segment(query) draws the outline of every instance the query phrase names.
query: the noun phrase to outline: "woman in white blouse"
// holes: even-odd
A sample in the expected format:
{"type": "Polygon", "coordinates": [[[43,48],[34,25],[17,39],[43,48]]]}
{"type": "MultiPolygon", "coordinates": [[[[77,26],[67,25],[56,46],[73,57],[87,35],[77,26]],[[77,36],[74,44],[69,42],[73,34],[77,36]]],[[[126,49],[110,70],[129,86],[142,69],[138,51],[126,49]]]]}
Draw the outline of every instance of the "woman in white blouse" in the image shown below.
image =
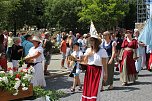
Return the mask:
{"type": "Polygon", "coordinates": [[[107,66],[106,62],[108,57],[107,53],[105,49],[101,48],[100,47],[101,42],[97,35],[91,35],[91,37],[89,41],[90,41],[90,46],[92,47],[87,49],[85,55],[84,53],[85,57],[85,60],[87,60],[88,67],[87,68],[84,80],[84,85],[82,97],[82,101],[99,101],[100,97],[99,98],[99,93],[101,88],[102,82],[102,80],[106,81],[107,79],[107,66]]]}
{"type": "Polygon", "coordinates": [[[33,45],[35,45],[30,49],[28,54],[26,58],[25,56],[25,60],[28,61],[33,60],[33,63],[30,64],[33,65],[34,69],[35,69],[35,73],[33,75],[33,80],[32,78],[31,82],[33,85],[34,86],[38,86],[45,87],[46,85],[45,79],[44,76],[42,61],[44,60],[43,49],[40,44],[41,42],[42,41],[38,38],[40,37],[34,36],[32,40],[33,41],[33,45]]]}

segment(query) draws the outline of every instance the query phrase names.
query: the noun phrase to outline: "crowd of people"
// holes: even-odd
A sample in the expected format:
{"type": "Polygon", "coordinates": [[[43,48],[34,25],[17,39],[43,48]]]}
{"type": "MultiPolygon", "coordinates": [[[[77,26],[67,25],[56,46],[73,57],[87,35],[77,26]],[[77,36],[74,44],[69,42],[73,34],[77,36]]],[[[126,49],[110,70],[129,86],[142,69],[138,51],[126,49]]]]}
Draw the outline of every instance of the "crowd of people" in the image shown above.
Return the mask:
{"type": "MultiPolygon", "coordinates": [[[[114,72],[115,70],[120,72],[120,81],[122,82],[122,86],[126,86],[129,82],[135,83],[138,78],[138,74],[142,69],[146,69],[150,71],[152,70],[152,52],[148,46],[137,40],[140,33],[138,29],[134,29],[134,31],[126,30],[123,32],[117,29],[115,32],[106,31],[102,33],[96,34],[89,34],[91,33],[83,34],[78,33],[74,34],[71,30],[69,33],[64,32],[56,34],[56,42],[60,47],[60,52],[62,56],[61,63],[61,69],[66,69],[70,72],[69,76],[74,78],[73,80],[73,84],[70,90],[73,94],[75,92],[76,86],[79,86],[79,90],[83,90],[82,101],[98,101],[99,97],[99,92],[105,90],[103,86],[109,86],[107,90],[111,90],[114,88],[113,85],[114,72]],[[85,71],[84,84],[82,88],[79,75],[82,71],[85,71]]],[[[17,71],[19,67],[19,60],[24,59],[27,67],[32,66],[35,68],[35,72],[33,76],[32,82],[34,86],[40,86],[45,87],[46,85],[44,75],[49,75],[48,66],[50,63],[52,52],[52,43],[50,40],[50,32],[45,32],[41,35],[32,35],[24,33],[14,37],[12,32],[4,31],[0,36],[0,64],[1,68],[7,71],[7,62],[12,62],[14,71],[17,71]],[[45,61],[44,65],[43,65],[42,61],[45,61]]]]}
{"type": "Polygon", "coordinates": [[[26,33],[19,34],[16,36],[14,36],[12,32],[10,32],[4,31],[3,34],[0,35],[0,67],[1,67],[0,69],[7,71],[8,65],[7,67],[7,62],[11,62],[13,66],[12,68],[14,72],[18,71],[18,70],[20,66],[20,61],[24,61],[26,63],[27,67],[33,66],[35,70],[35,72],[31,81],[32,84],[33,82],[33,86],[38,86],[45,87],[46,85],[44,75],[49,75],[48,68],[48,66],[50,63],[52,51],[52,47],[53,45],[51,41],[50,40],[50,33],[48,32],[44,32],[44,36],[46,37],[43,37],[43,34],[39,35],[30,34],[26,33]],[[44,67],[43,65],[43,61],[45,61],[44,63],[44,67]]]}
{"type": "Polygon", "coordinates": [[[81,35],[82,34],[76,33],[76,36],[73,35],[72,31],[69,32],[69,34],[62,33],[57,35],[58,39],[62,38],[60,39],[62,40],[57,40],[60,45],[60,49],[62,56],[61,67],[67,69],[71,72],[70,77],[74,77],[73,84],[71,90],[74,94],[76,86],[79,86],[79,91],[83,88],[82,101],[94,101],[98,101],[99,95],[98,96],[99,91],[105,91],[104,86],[109,86],[107,90],[111,90],[114,88],[113,85],[114,72],[115,70],[120,72],[120,81],[122,82],[122,86],[126,86],[130,83],[134,84],[138,78],[138,74],[141,70],[146,69],[150,71],[152,70],[151,59],[150,55],[151,53],[149,46],[147,46],[142,42],[138,41],[138,37],[140,33],[138,29],[134,29],[133,31],[131,30],[126,30],[123,32],[119,32],[121,31],[117,30],[113,32],[106,31],[101,34],[95,35],[91,35],[90,33],[81,35]],[[84,86],[82,87],[79,79],[79,74],[83,71],[85,66],[87,66],[85,74],[84,82],[84,86]],[[66,68],[64,64],[64,63],[66,60],[66,68]]]}

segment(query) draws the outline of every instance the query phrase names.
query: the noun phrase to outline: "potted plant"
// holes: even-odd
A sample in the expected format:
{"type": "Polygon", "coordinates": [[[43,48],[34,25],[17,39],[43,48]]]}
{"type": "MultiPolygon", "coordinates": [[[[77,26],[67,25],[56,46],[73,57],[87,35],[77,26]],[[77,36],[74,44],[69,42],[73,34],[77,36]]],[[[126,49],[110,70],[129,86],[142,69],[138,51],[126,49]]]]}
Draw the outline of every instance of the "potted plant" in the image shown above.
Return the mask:
{"type": "Polygon", "coordinates": [[[22,69],[16,72],[15,71],[14,73],[12,68],[8,68],[8,71],[7,72],[1,71],[0,72],[0,97],[2,101],[5,101],[17,99],[31,96],[33,95],[33,88],[31,84],[30,83],[30,82],[32,78],[32,74],[34,73],[34,69],[31,65],[31,67],[24,69],[22,69]]]}

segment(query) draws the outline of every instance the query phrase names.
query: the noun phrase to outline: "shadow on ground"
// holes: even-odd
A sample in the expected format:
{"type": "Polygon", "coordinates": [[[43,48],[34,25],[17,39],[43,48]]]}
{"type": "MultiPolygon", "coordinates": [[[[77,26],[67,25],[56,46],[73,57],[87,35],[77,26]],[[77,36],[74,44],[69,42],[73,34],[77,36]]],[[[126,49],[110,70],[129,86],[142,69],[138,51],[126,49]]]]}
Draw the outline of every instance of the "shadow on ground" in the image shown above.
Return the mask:
{"type": "Polygon", "coordinates": [[[113,91],[114,90],[121,90],[125,92],[132,92],[130,91],[141,90],[139,88],[126,86],[121,86],[123,87],[114,87],[113,91]]]}
{"type": "Polygon", "coordinates": [[[144,74],[140,75],[142,74],[137,75],[140,77],[151,77],[152,75],[152,74],[144,74]]]}
{"type": "Polygon", "coordinates": [[[69,89],[72,85],[73,81],[72,83],[72,79],[71,81],[67,80],[70,78],[66,76],[62,77],[50,78],[46,78],[47,85],[46,83],[47,86],[46,89],[58,90],[61,89],[69,89]],[[54,86],[54,84],[55,84],[55,85],[54,86]]]}

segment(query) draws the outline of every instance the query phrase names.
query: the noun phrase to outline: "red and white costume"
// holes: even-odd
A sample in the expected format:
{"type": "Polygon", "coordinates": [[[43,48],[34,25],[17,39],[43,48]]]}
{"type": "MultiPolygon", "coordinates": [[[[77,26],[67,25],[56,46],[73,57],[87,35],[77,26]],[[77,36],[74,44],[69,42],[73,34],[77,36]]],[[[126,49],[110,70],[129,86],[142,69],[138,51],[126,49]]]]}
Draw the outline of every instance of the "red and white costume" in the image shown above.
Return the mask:
{"type": "MultiPolygon", "coordinates": [[[[95,54],[89,57],[88,58],[88,66],[85,74],[84,83],[83,93],[82,96],[81,101],[100,101],[100,90],[102,85],[103,77],[103,71],[102,58],[108,58],[108,57],[107,53],[105,49],[101,48],[97,53],[93,53],[95,54]]],[[[85,51],[87,52],[83,55],[87,55],[88,52],[91,51],[91,48],[89,48],[85,51]]]]}

